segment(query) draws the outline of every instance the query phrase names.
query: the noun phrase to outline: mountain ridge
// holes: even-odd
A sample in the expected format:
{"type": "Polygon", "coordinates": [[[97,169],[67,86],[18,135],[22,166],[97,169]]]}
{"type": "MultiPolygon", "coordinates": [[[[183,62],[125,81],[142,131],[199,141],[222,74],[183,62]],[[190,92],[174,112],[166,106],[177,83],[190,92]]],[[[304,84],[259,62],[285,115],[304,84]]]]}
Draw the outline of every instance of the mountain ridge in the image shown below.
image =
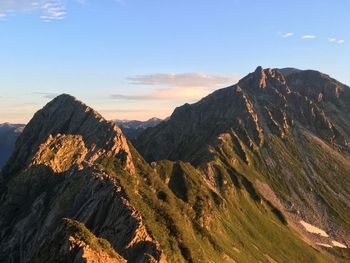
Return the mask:
{"type": "MultiPolygon", "coordinates": [[[[277,103],[282,107],[286,106],[285,95],[290,94],[292,106],[296,108],[298,103],[302,103],[304,108],[294,112],[300,116],[295,116],[306,125],[308,121],[303,115],[303,110],[307,110],[318,118],[323,126],[322,129],[330,125],[323,116],[325,112],[316,105],[309,107],[308,104],[314,103],[307,98],[302,97],[297,90],[291,93],[284,77],[278,70],[268,69],[264,70],[260,66],[254,72],[241,79],[237,84],[230,87],[217,90],[211,94],[197,102],[191,105],[189,104],[176,108],[171,116],[170,120],[177,119],[177,115],[182,115],[184,119],[189,119],[190,114],[193,113],[192,108],[195,107],[199,108],[203,105],[201,110],[205,111],[205,106],[212,107],[220,106],[215,104],[215,99],[222,99],[226,96],[233,99],[233,104],[228,98],[225,103],[230,106],[232,111],[237,110],[233,108],[234,103],[238,103],[242,109],[246,110],[253,122],[258,116],[253,112],[248,112],[253,109],[253,105],[256,96],[260,95],[263,100],[265,96],[274,96],[274,101],[262,101],[265,103],[270,104],[269,107],[274,107],[273,103],[277,103]],[[268,90],[264,90],[266,83],[266,76],[269,76],[269,80],[275,81],[268,90]],[[276,84],[277,90],[272,86],[276,84]],[[249,92],[254,92],[254,94],[249,94],[249,92]],[[253,98],[248,98],[250,96],[253,98]]],[[[283,132],[283,125],[291,125],[291,123],[284,123],[283,116],[275,116],[276,120],[272,117],[273,112],[269,109],[265,110],[264,114],[269,116],[258,118],[268,120],[274,123],[268,127],[264,123],[256,129],[264,128],[267,132],[279,130],[279,132],[283,132]],[[279,118],[277,123],[277,117],[279,118]]],[[[317,93],[312,94],[314,98],[321,99],[319,95],[323,91],[328,100],[334,100],[339,94],[340,90],[338,86],[332,89],[332,93],[326,92],[316,85],[317,93]]],[[[221,106],[221,111],[217,111],[216,121],[226,121],[226,118],[229,122],[228,127],[232,124],[233,119],[237,119],[236,112],[232,112],[230,118],[223,116],[223,112],[230,113],[221,106]]],[[[336,82],[326,85],[341,85],[343,92],[345,88],[346,97],[350,97],[350,88],[332,79],[328,79],[336,82]]],[[[309,74],[321,76],[328,76],[316,71],[300,71],[295,74],[304,74],[310,78],[309,74]]],[[[349,141],[349,125],[347,122],[346,130],[343,134],[348,133],[342,137],[346,137],[346,142],[342,142],[342,146],[347,146],[347,141],[349,141]]],[[[160,159],[166,159],[172,156],[166,155],[157,158],[149,158],[147,152],[143,152],[144,156],[150,161],[160,159]]],[[[201,122],[199,114],[196,114],[197,122],[201,122]]],[[[136,142],[136,147],[142,142],[142,138],[136,142]]],[[[293,81],[294,73],[288,77],[293,81]]],[[[349,102],[347,102],[346,109],[349,109],[349,102]]],[[[251,136],[256,138],[256,134],[251,136]]],[[[210,113],[215,114],[214,110],[210,113]]],[[[275,115],[282,113],[276,112],[275,115]]],[[[255,126],[255,123],[250,124],[255,126]]],[[[345,114],[338,114],[340,116],[345,114]]],[[[349,118],[349,116],[344,117],[349,118]]]]}
{"type": "MultiPolygon", "coordinates": [[[[92,220],[95,234],[107,236],[111,245],[126,257],[138,261],[146,260],[152,253],[158,259],[161,253],[157,247],[157,243],[148,233],[139,214],[135,209],[125,198],[125,194],[121,191],[119,182],[101,169],[101,163],[106,159],[113,157],[118,159],[118,168],[121,174],[125,172],[131,175],[135,172],[128,144],[120,129],[111,122],[106,121],[103,117],[89,107],[67,94],[63,94],[51,101],[41,110],[37,112],[21,134],[16,144],[16,148],[12,156],[3,170],[1,184],[1,194],[0,233],[3,239],[0,252],[0,261],[14,260],[19,262],[36,261],[49,255],[42,255],[36,245],[49,253],[46,249],[49,243],[50,232],[61,226],[61,218],[72,217],[86,223],[92,220]],[[111,227],[120,228],[118,236],[113,236],[110,230],[102,226],[108,221],[111,227]],[[24,249],[20,243],[24,238],[32,241],[24,249]],[[108,209],[114,210],[114,214],[104,215],[108,209]],[[18,189],[27,189],[22,193],[18,193],[18,189]],[[24,234],[21,229],[28,229],[24,234]],[[31,209],[25,208],[27,203],[31,209]],[[86,210],[80,209],[86,206],[86,210]]],[[[99,248],[93,249],[83,246],[81,251],[92,254],[101,252],[99,248]]],[[[73,257],[72,251],[68,248],[60,259],[73,257]]],[[[69,239],[63,242],[71,242],[72,235],[63,237],[69,239]]]]}
{"type": "Polygon", "coordinates": [[[350,207],[348,190],[350,169],[349,149],[350,117],[347,113],[350,105],[350,88],[324,74],[314,71],[293,70],[285,77],[279,70],[258,68],[234,85],[214,92],[196,103],[178,107],[171,116],[170,120],[147,130],[136,139],[135,145],[148,162],[166,159],[189,162],[204,173],[207,181],[220,192],[220,179],[215,171],[217,163],[225,163],[251,180],[255,188],[260,190],[260,194],[281,210],[299,232],[315,243],[322,243],[317,236],[312,235],[301,225],[299,221],[315,222],[333,234],[333,238],[340,238],[348,247],[349,233],[347,227],[350,216],[346,209],[350,207]],[[336,224],[327,214],[332,214],[341,219],[336,224]]]}
{"type": "MultiPolygon", "coordinates": [[[[14,151],[13,156],[17,156],[18,160],[12,157],[8,163],[11,163],[13,167],[8,168],[12,173],[12,170],[21,169],[20,164],[29,162],[32,156],[31,152],[37,151],[39,145],[45,142],[49,135],[55,136],[62,133],[67,134],[79,134],[83,137],[86,147],[91,150],[91,161],[99,157],[102,152],[111,151],[119,151],[124,155],[127,163],[131,163],[128,151],[128,146],[126,140],[121,131],[118,127],[107,121],[98,113],[89,107],[79,101],[74,97],[67,94],[62,94],[47,104],[43,109],[38,111],[30,122],[26,125],[14,151]],[[20,167],[14,167],[18,164],[20,167]]],[[[131,166],[127,169],[133,169],[131,166]]]]}
{"type": "MultiPolygon", "coordinates": [[[[23,131],[25,124],[3,123],[0,126],[0,169],[5,165],[7,161],[10,157],[15,148],[15,143],[17,138],[23,131]]],[[[113,120],[117,126],[121,129],[123,133],[128,140],[133,140],[137,138],[143,131],[149,127],[153,127],[159,124],[163,120],[155,117],[146,121],[132,120],[113,120]]]]}
{"type": "MultiPolygon", "coordinates": [[[[107,121],[92,109],[68,95],[62,95],[50,102],[32,118],[16,143],[16,149],[0,176],[0,262],[41,262],[53,256],[56,261],[98,262],[100,257],[111,262],[336,262],[349,260],[348,223],[349,194],[347,189],[350,164],[345,145],[340,145],[347,134],[346,115],[336,119],[327,116],[322,119],[322,108],[313,107],[326,132],[311,133],[315,123],[303,129],[282,111],[296,104],[294,101],[306,101],[301,109],[312,112],[312,107],[305,107],[310,101],[293,93],[291,106],[286,107],[284,97],[288,96],[288,83],[282,73],[259,68],[236,85],[217,91],[193,105],[186,105],[175,110],[170,119],[148,129],[136,140],[135,148],[115,124],[107,121]],[[340,134],[334,139],[325,124],[328,117],[340,134]],[[152,160],[147,153],[157,153],[158,160],[152,160]],[[269,107],[258,110],[258,102],[269,107]],[[245,91],[254,91],[254,97],[245,91]],[[333,173],[329,176],[322,171],[333,173]]],[[[346,100],[333,107],[347,107],[346,100]]],[[[297,110],[294,116],[304,120],[297,110]]],[[[291,74],[290,82],[298,78],[291,74]]]]}

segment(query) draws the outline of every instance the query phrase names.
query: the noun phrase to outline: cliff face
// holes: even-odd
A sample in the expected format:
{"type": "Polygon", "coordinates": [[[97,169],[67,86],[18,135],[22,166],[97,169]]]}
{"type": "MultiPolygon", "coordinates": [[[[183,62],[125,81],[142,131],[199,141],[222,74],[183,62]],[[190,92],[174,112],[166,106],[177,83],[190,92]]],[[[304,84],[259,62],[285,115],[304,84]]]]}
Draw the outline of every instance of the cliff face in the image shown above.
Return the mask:
{"type": "Polygon", "coordinates": [[[280,71],[259,69],[240,81],[238,85],[217,91],[195,104],[177,108],[169,120],[145,131],[136,143],[137,147],[151,163],[147,163],[142,156],[124,136],[118,127],[102,118],[98,113],[69,95],[61,95],[37,112],[17,141],[15,151],[0,177],[0,262],[126,262],[329,262],[348,259],[349,195],[349,163],[347,139],[349,135],[348,115],[342,111],[349,108],[348,88],[324,75],[317,73],[322,80],[315,87],[315,94],[302,94],[302,87],[292,88],[292,83],[306,79],[299,74],[315,74],[288,69],[280,71]]]}

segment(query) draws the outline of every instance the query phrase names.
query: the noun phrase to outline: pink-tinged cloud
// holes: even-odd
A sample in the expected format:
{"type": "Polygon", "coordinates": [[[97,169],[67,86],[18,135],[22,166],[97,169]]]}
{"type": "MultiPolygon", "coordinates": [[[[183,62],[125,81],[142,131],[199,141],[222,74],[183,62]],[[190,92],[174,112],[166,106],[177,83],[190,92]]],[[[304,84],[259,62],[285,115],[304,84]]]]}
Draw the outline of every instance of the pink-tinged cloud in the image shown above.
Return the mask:
{"type": "Polygon", "coordinates": [[[156,88],[152,91],[144,94],[115,94],[111,95],[111,98],[119,100],[133,100],[148,101],[152,100],[157,101],[164,100],[178,102],[178,101],[189,102],[198,100],[207,95],[214,90],[223,87],[234,84],[239,80],[239,77],[210,75],[197,73],[186,73],[184,74],[157,74],[136,76],[128,79],[133,84],[137,85],[158,86],[162,86],[162,88],[156,88]]]}

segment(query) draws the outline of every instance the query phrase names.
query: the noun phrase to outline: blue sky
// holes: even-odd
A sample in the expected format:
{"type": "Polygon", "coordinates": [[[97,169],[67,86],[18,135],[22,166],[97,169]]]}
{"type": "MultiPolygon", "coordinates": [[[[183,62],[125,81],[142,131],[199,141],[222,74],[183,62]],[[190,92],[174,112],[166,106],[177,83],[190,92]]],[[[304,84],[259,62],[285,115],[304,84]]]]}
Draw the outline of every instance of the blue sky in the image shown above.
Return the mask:
{"type": "Polygon", "coordinates": [[[69,92],[97,110],[108,119],[145,119],[155,116],[163,118],[169,115],[176,106],[195,101],[216,89],[233,83],[260,65],[264,67],[291,67],[320,70],[349,85],[350,53],[350,0],[293,0],[288,1],[266,0],[146,0],[0,0],[0,122],[27,122],[35,112],[57,94],[69,92]]]}

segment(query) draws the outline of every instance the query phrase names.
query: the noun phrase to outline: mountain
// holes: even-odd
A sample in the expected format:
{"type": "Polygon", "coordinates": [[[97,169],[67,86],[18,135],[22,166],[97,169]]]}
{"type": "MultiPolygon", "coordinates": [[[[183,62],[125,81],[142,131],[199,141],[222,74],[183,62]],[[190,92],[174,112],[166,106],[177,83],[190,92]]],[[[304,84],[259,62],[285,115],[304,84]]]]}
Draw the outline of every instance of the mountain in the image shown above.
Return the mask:
{"type": "Polygon", "coordinates": [[[164,120],[157,118],[154,117],[146,121],[130,120],[115,120],[115,124],[120,127],[121,130],[128,140],[134,140],[146,129],[150,127],[154,127],[156,126],[164,120]]]}
{"type": "Polygon", "coordinates": [[[299,71],[265,70],[259,68],[236,85],[217,91],[195,104],[187,104],[175,110],[170,119],[144,131],[135,142],[136,148],[125,137],[115,123],[107,121],[95,111],[73,97],[64,94],[56,98],[35,114],[18,138],[14,152],[1,173],[0,182],[0,262],[244,262],[349,262],[349,200],[348,183],[349,178],[348,135],[348,87],[320,73],[307,72],[301,77],[299,71]],[[324,95],[311,104],[312,91],[319,87],[324,95]],[[314,86],[305,86],[309,79],[314,86]]]}
{"type": "MultiPolygon", "coordinates": [[[[4,166],[6,162],[11,155],[15,147],[15,143],[18,137],[24,129],[25,125],[23,124],[18,124],[4,123],[0,125],[0,170],[4,166]]],[[[130,120],[115,120],[116,125],[120,127],[120,128],[127,139],[132,140],[136,139],[144,130],[150,127],[153,127],[159,124],[163,120],[156,118],[152,118],[146,121],[130,120]]]]}
{"type": "Polygon", "coordinates": [[[232,189],[230,183],[234,181],[228,171],[249,180],[253,189],[281,212],[290,226],[297,231],[310,243],[319,247],[326,247],[329,252],[342,255],[346,254],[349,261],[349,249],[338,250],[339,247],[350,248],[350,155],[350,88],[322,73],[310,70],[284,69],[263,69],[259,66],[255,71],[239,81],[236,85],[216,91],[193,105],[186,104],[176,109],[168,121],[146,131],[137,139],[135,146],[149,163],[165,159],[188,162],[199,169],[208,183],[221,194],[232,189]]]}
{"type": "Polygon", "coordinates": [[[118,127],[103,119],[98,113],[69,95],[61,95],[37,112],[25,128],[17,141],[15,151],[3,171],[1,183],[0,214],[0,262],[83,262],[85,257],[90,259],[99,258],[99,262],[125,262],[116,250],[135,262],[147,262],[148,258],[160,258],[161,254],[157,243],[148,232],[141,217],[133,206],[125,199],[125,195],[117,179],[109,175],[101,167],[103,162],[115,157],[119,172],[131,175],[135,172],[128,143],[118,127]]]}
{"type": "Polygon", "coordinates": [[[0,124],[0,169],[3,167],[13,151],[15,146],[15,142],[25,126],[22,124],[17,124],[3,123],[4,124],[0,124]]]}

